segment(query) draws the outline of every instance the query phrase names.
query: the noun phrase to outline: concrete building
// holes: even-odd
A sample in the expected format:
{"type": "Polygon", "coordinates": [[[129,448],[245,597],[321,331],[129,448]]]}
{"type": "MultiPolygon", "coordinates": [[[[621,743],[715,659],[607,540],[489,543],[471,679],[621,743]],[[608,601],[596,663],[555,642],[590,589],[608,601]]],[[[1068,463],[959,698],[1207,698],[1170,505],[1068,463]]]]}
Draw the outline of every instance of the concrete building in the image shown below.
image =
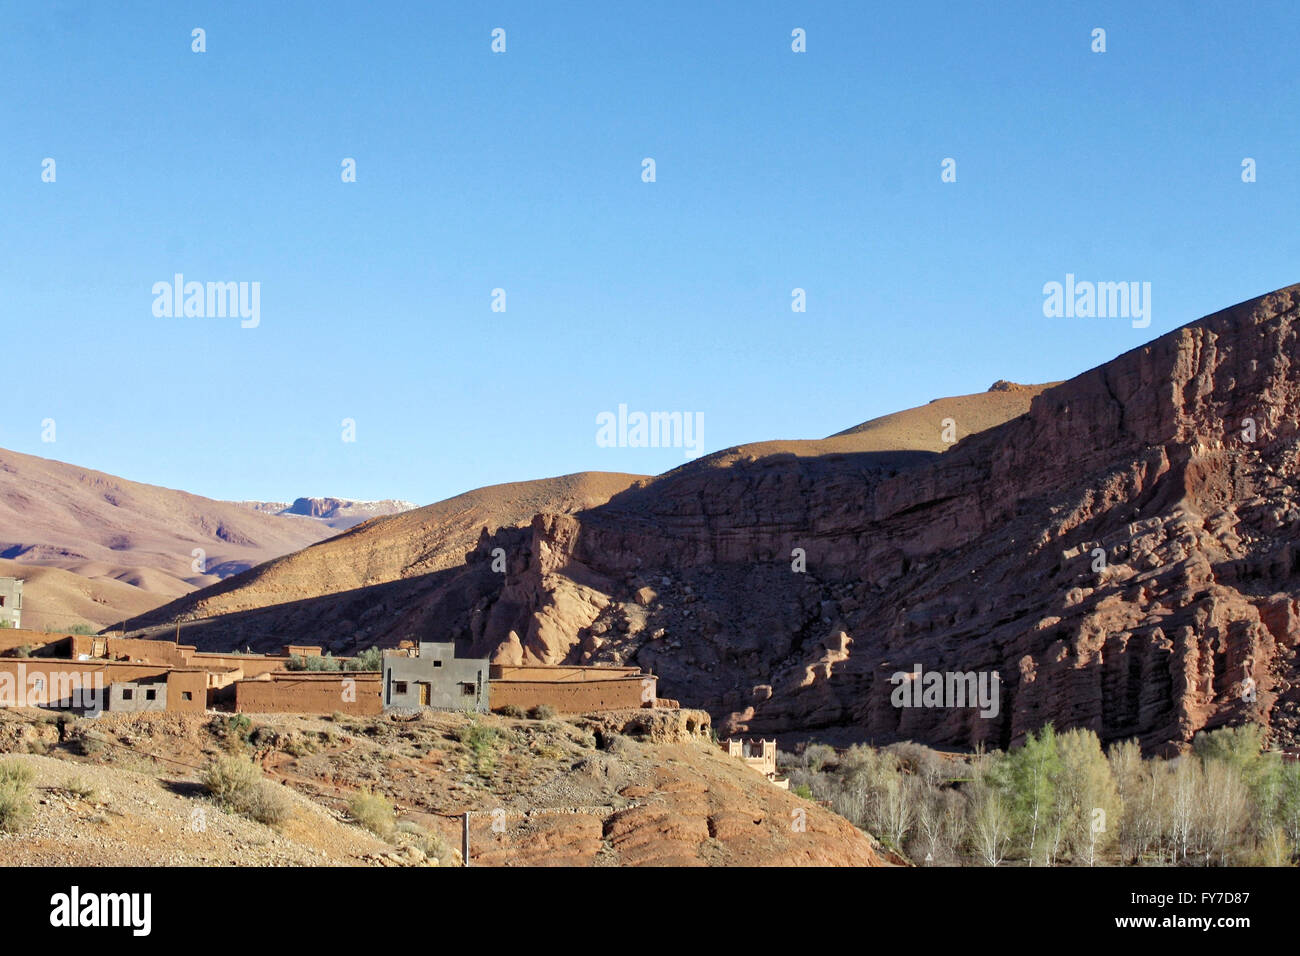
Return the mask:
{"type": "Polygon", "coordinates": [[[17,629],[21,628],[21,620],[23,580],[12,577],[0,577],[0,627],[17,629]]]}
{"type": "Polygon", "coordinates": [[[153,678],[147,678],[136,681],[120,681],[112,683],[109,687],[108,711],[116,713],[123,712],[137,713],[142,712],[159,712],[167,710],[167,687],[166,674],[153,678]]]}
{"type": "Polygon", "coordinates": [[[456,656],[454,643],[421,642],[416,649],[385,652],[383,659],[382,691],[384,711],[425,709],[489,711],[489,662],[487,658],[460,658],[456,656]]]}
{"type": "Polygon", "coordinates": [[[117,713],[168,712],[182,712],[201,713],[206,709],[208,676],[204,670],[195,668],[167,668],[160,674],[127,680],[114,680],[108,687],[108,711],[117,713]]]}

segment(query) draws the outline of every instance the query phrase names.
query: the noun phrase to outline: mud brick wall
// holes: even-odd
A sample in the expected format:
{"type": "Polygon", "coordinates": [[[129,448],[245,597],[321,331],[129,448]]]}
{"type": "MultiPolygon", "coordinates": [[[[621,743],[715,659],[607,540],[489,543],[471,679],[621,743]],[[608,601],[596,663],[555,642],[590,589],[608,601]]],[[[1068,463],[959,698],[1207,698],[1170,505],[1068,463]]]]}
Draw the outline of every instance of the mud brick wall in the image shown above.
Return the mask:
{"type": "Polygon", "coordinates": [[[631,676],[604,680],[571,681],[567,682],[546,680],[495,680],[491,681],[490,696],[492,708],[496,710],[511,704],[526,711],[543,704],[554,708],[557,712],[570,714],[643,707],[643,693],[652,702],[655,697],[655,678],[647,676],[631,676]]]}
{"type": "Polygon", "coordinates": [[[269,679],[243,680],[235,683],[235,710],[242,713],[299,713],[327,715],[336,712],[353,715],[376,715],[382,712],[380,675],[376,673],[353,672],[344,674],[297,672],[272,675],[269,679]],[[345,700],[345,692],[350,690],[353,700],[345,700]],[[354,681],[350,689],[347,682],[354,681]]]}

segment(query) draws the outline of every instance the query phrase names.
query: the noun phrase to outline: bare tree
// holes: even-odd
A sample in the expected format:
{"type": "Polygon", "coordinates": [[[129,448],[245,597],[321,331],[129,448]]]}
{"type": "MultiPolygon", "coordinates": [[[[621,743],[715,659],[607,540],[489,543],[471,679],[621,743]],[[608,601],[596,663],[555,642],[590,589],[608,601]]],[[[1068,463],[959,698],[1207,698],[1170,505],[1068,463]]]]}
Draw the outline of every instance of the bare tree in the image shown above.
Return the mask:
{"type": "Polygon", "coordinates": [[[1226,865],[1230,850],[1238,845],[1250,827],[1250,799],[1248,790],[1237,767],[1223,760],[1211,759],[1203,764],[1203,787],[1200,801],[1194,820],[1195,841],[1206,865],[1210,865],[1217,854],[1219,865],[1226,865]]]}
{"type": "Polygon", "coordinates": [[[1195,828],[1203,777],[1199,760],[1189,756],[1178,758],[1173,773],[1168,779],[1167,795],[1168,815],[1166,824],[1167,840],[1171,853],[1171,862],[1177,862],[1186,859],[1195,835],[1195,828]]]}
{"type": "Polygon", "coordinates": [[[884,832],[895,847],[901,849],[915,825],[917,806],[922,801],[924,786],[917,778],[900,774],[887,781],[881,798],[884,832]]]}
{"type": "Polygon", "coordinates": [[[1002,793],[986,779],[980,777],[975,780],[971,787],[971,808],[970,831],[972,844],[977,858],[987,866],[998,866],[1004,859],[1013,831],[1013,819],[1011,809],[1002,793]]]}

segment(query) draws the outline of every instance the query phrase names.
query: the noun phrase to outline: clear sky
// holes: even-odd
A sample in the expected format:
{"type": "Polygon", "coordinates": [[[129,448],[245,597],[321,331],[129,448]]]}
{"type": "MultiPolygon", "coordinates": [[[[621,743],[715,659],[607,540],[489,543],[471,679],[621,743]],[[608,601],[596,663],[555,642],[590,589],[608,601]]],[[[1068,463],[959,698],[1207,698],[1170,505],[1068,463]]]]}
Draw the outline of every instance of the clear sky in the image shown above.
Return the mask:
{"type": "Polygon", "coordinates": [[[1206,313],[1300,279],[1300,73],[1293,62],[1300,26],[1294,3],[596,3],[11,2],[0,7],[0,316],[5,340],[0,446],[214,497],[283,500],[306,494],[432,501],[487,484],[592,469],[656,474],[683,462],[683,450],[599,447],[595,416],[625,404],[632,410],[702,413],[705,452],[752,440],[821,436],[937,397],[983,390],[1000,377],[1026,383],[1066,378],[1206,313]],[[1136,330],[1126,318],[1045,318],[1043,286],[1070,273],[1087,280],[1151,282],[1152,325],[1136,330]],[[178,273],[190,280],[260,282],[260,325],[242,329],[238,319],[155,317],[153,285],[178,273]],[[1243,158],[1257,160],[1257,182],[1242,183],[1243,158]],[[941,160],[955,159],[957,182],[941,182],[941,160]],[[356,159],[356,183],[341,182],[343,158],[356,159]],[[793,288],[806,289],[807,312],[791,311],[793,288]],[[191,52],[193,28],[206,30],[206,53],[191,52]],[[506,29],[506,53],[490,50],[495,27],[506,29]],[[793,29],[806,30],[806,53],[791,51],[793,29]],[[643,158],[656,160],[656,182],[642,182],[643,158]],[[1106,29],[1106,53],[1091,52],[1096,27],[1106,29]],[[506,290],[506,312],[491,311],[494,288],[506,290]],[[44,158],[55,159],[55,182],[41,181],[44,158]],[[55,420],[55,442],[42,442],[43,420],[55,420]],[[355,442],[343,442],[343,419],[355,420],[355,442]]]}

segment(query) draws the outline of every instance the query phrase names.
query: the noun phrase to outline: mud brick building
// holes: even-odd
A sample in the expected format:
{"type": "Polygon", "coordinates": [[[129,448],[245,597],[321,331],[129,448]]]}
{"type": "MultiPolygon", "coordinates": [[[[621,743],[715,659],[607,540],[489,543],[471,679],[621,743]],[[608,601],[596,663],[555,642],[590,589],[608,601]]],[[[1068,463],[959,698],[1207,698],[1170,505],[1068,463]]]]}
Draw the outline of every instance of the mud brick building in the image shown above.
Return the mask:
{"type": "Polygon", "coordinates": [[[540,705],[550,706],[558,713],[584,713],[596,711],[630,709],[655,706],[658,679],[634,667],[590,666],[528,666],[492,665],[490,669],[492,707],[496,709],[511,705],[527,712],[540,705]]]}
{"type": "Polygon", "coordinates": [[[745,740],[729,738],[723,743],[729,755],[741,759],[754,770],[762,774],[770,781],[775,782],[777,777],[777,766],[776,762],[777,748],[777,740],[745,740]]]}
{"type": "Polygon", "coordinates": [[[295,671],[268,673],[256,678],[236,681],[234,685],[234,710],[240,713],[298,713],[324,715],[339,713],[360,716],[379,715],[382,711],[380,674],[373,672],[317,672],[295,671]]]}

